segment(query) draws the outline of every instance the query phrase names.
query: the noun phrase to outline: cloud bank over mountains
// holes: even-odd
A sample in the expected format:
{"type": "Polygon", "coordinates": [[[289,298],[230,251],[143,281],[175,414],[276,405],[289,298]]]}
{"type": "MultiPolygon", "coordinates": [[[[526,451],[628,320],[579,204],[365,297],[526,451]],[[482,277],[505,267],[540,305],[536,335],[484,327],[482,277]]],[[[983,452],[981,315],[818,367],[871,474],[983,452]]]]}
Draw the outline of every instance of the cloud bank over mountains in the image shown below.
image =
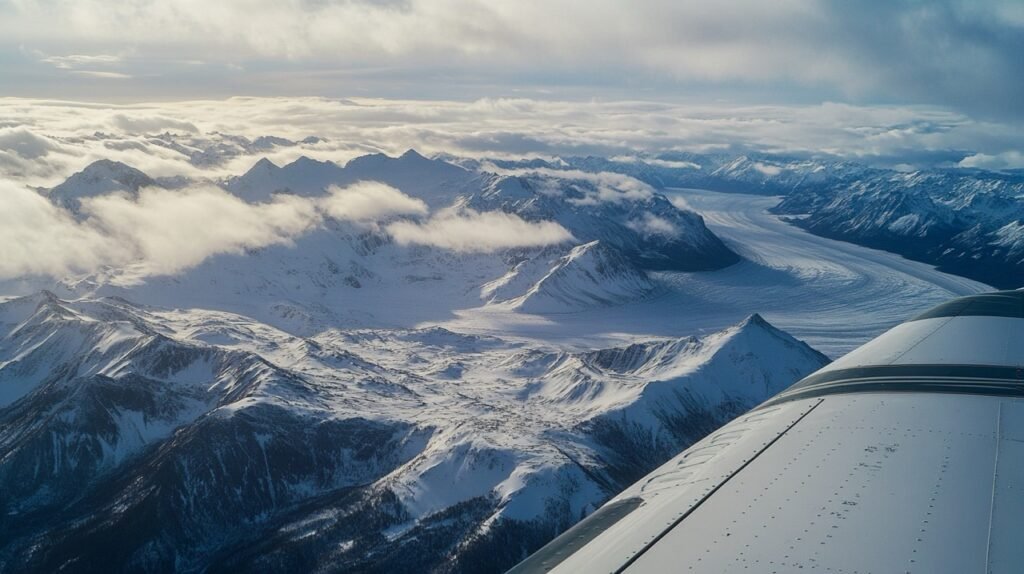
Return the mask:
{"type": "Polygon", "coordinates": [[[837,158],[891,167],[967,166],[1000,169],[1024,167],[1024,135],[1015,125],[981,120],[946,110],[927,107],[862,107],[833,103],[809,106],[771,106],[693,105],[646,102],[574,102],[521,99],[484,99],[471,102],[301,98],[255,98],[121,105],[0,98],[0,177],[33,185],[51,186],[99,158],[118,160],[138,168],[154,177],[181,175],[200,177],[239,174],[263,156],[281,165],[302,156],[342,163],[360,155],[381,151],[395,155],[412,147],[426,154],[447,153],[469,157],[505,157],[575,155],[599,155],[626,162],[637,155],[679,151],[739,153],[762,152],[837,158]]]}

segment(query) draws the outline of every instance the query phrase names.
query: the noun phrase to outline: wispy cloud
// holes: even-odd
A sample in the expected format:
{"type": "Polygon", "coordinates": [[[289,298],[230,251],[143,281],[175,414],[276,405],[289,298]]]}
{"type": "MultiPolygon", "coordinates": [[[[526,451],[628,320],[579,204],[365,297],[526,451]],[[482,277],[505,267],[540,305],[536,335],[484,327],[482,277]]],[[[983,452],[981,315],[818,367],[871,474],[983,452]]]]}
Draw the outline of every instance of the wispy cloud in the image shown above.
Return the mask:
{"type": "Polygon", "coordinates": [[[366,181],[342,188],[331,186],[328,190],[328,196],[319,203],[326,215],[337,219],[355,221],[376,221],[396,215],[426,215],[428,211],[427,205],[421,200],[411,197],[392,187],[378,182],[366,181]]]}
{"type": "Polygon", "coordinates": [[[69,73],[81,76],[103,79],[112,79],[116,80],[133,78],[131,75],[119,72],[91,70],[71,70],[69,73]]]}
{"type": "Polygon", "coordinates": [[[523,247],[536,247],[564,243],[573,239],[571,233],[557,223],[549,221],[529,222],[513,214],[498,212],[480,212],[471,211],[441,214],[423,222],[400,221],[389,224],[386,228],[398,243],[404,245],[415,244],[432,246],[462,252],[492,252],[504,249],[523,247]]]}
{"type": "Polygon", "coordinates": [[[286,242],[320,222],[316,206],[310,202],[293,196],[277,196],[273,202],[251,205],[217,188],[200,186],[171,191],[155,188],[143,189],[137,199],[117,194],[83,200],[83,209],[88,217],[85,227],[104,238],[112,239],[121,248],[110,253],[110,258],[121,263],[138,262],[149,272],[155,274],[173,273],[198,264],[215,253],[238,253],[245,249],[286,242]]]}
{"type": "Polygon", "coordinates": [[[41,61],[50,64],[59,69],[72,70],[79,68],[100,65],[113,65],[120,64],[123,60],[120,56],[110,55],[96,55],[74,54],[73,55],[57,56],[46,56],[41,58],[41,61]]]}
{"type": "Polygon", "coordinates": [[[195,265],[215,254],[240,252],[245,249],[287,242],[319,223],[321,217],[314,203],[294,197],[280,197],[271,203],[251,205],[217,188],[199,186],[172,192],[155,188],[143,189],[137,199],[117,194],[83,200],[84,220],[75,219],[32,190],[4,182],[0,186],[3,202],[0,212],[0,279],[38,275],[60,277],[70,274],[90,272],[109,266],[135,265],[139,273],[153,275],[174,273],[195,265]]]}

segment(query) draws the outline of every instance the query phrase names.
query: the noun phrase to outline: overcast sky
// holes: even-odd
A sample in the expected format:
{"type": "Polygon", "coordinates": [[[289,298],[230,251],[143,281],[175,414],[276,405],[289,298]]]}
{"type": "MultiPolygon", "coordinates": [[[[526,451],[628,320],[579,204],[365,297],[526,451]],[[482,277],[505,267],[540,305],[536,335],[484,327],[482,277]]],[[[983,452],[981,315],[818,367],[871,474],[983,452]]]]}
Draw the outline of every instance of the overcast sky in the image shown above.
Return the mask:
{"type": "Polygon", "coordinates": [[[837,102],[938,105],[980,117],[1020,117],[1024,112],[1024,4],[1019,0],[835,1],[831,0],[347,0],[0,0],[0,87],[5,95],[119,101],[246,95],[363,96],[456,99],[518,95],[555,98],[661,99],[771,104],[837,102]]]}

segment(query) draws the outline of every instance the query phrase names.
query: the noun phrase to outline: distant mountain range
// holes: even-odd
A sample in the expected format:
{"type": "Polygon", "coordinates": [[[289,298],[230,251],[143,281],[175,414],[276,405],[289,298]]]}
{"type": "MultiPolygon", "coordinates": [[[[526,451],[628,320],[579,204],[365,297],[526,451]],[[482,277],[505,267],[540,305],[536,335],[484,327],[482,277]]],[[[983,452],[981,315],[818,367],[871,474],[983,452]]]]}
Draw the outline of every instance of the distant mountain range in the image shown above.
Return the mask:
{"type": "Polygon", "coordinates": [[[910,258],[935,264],[939,269],[979,280],[1001,288],[1018,288],[1024,286],[1024,177],[984,173],[937,172],[877,173],[848,183],[836,184],[823,188],[800,188],[789,194],[776,209],[776,213],[792,215],[794,224],[819,234],[897,253],[910,258]]]}
{"type": "MultiPolygon", "coordinates": [[[[507,170],[578,170],[590,173],[607,172],[629,175],[658,188],[672,187],[785,196],[775,212],[791,216],[789,221],[817,234],[892,252],[937,266],[943,270],[982,281],[1001,288],[1024,287],[1024,173],[1018,171],[1000,172],[966,169],[932,169],[907,172],[873,168],[852,162],[789,158],[769,155],[734,156],[710,154],[674,153],[645,158],[612,159],[593,157],[561,157],[557,161],[527,160],[486,162],[507,170]]],[[[482,165],[478,162],[463,162],[469,165],[482,165]]]]}

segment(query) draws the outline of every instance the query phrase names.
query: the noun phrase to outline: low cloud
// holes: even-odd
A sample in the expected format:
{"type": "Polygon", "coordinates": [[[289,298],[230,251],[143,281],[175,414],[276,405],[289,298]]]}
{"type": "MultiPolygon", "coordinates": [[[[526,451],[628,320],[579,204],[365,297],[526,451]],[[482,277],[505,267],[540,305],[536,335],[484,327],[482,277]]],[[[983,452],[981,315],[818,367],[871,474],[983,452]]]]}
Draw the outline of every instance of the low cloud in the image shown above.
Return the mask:
{"type": "Polygon", "coordinates": [[[399,244],[406,245],[412,244],[439,247],[461,252],[492,252],[504,249],[547,246],[570,241],[573,237],[570,232],[557,223],[549,221],[529,222],[515,215],[501,212],[483,212],[468,211],[461,213],[449,213],[436,216],[422,223],[406,221],[391,223],[385,228],[399,244]]]}
{"type": "Polygon", "coordinates": [[[675,169],[690,169],[697,170],[702,169],[700,165],[693,162],[683,161],[664,160],[653,158],[642,158],[635,156],[617,156],[609,158],[609,160],[619,163],[635,164],[641,162],[660,167],[675,169]]]}
{"type": "Polygon", "coordinates": [[[200,131],[193,123],[157,115],[132,115],[122,113],[112,116],[112,124],[127,133],[134,134],[143,134],[169,130],[193,133],[200,131]]]}
{"type": "Polygon", "coordinates": [[[563,193],[564,189],[555,182],[560,181],[578,182],[586,184],[575,189],[583,194],[582,198],[571,200],[578,205],[592,205],[605,202],[640,201],[653,197],[655,191],[653,187],[629,175],[610,172],[588,172],[572,169],[530,168],[519,168],[511,169],[499,167],[490,162],[483,162],[482,168],[487,171],[503,175],[522,176],[541,176],[545,179],[540,184],[547,184],[549,193],[563,193]]]}
{"type": "Polygon", "coordinates": [[[12,152],[24,159],[37,159],[47,155],[57,147],[50,139],[37,135],[22,126],[14,128],[0,129],[0,151],[12,152]]]}
{"type": "Polygon", "coordinates": [[[113,259],[141,261],[145,270],[153,274],[169,274],[197,265],[211,255],[221,253],[240,253],[246,249],[287,242],[319,223],[319,215],[314,204],[307,200],[292,196],[276,196],[274,202],[252,205],[216,187],[194,187],[175,191],[153,188],[143,189],[136,200],[117,194],[83,200],[83,211],[88,217],[88,226],[124,246],[125,253],[112,253],[113,259]]]}
{"type": "Polygon", "coordinates": [[[650,213],[644,213],[641,217],[628,222],[627,226],[636,231],[646,236],[678,237],[680,231],[674,223],[666,219],[650,213]]]}
{"type": "Polygon", "coordinates": [[[119,268],[130,266],[136,276],[171,275],[188,269],[217,254],[240,254],[249,249],[290,243],[322,224],[326,217],[363,224],[393,220],[384,226],[400,245],[416,244],[461,251],[489,252],[507,248],[545,245],[569,240],[572,236],[558,224],[549,222],[531,223],[512,215],[494,212],[439,215],[422,222],[392,219],[404,216],[423,217],[429,214],[425,203],[378,182],[361,182],[345,188],[332,187],[326,197],[315,198],[278,194],[269,202],[250,204],[214,185],[200,185],[174,190],[153,187],[140,190],[137,197],[119,193],[83,199],[79,217],[74,217],[33,190],[8,182],[0,182],[0,280],[33,276],[64,277],[94,272],[106,267],[119,268]]]}
{"type": "Polygon", "coordinates": [[[36,192],[3,182],[0,186],[4,208],[0,210],[0,279],[34,276],[58,277],[133,264],[140,273],[147,275],[171,274],[193,266],[218,253],[237,253],[249,248],[285,243],[319,223],[321,217],[313,202],[299,198],[283,196],[271,203],[250,205],[218,188],[198,187],[175,191],[153,188],[142,189],[137,200],[120,194],[83,199],[84,220],[77,220],[36,192]]]}
{"type": "Polygon", "coordinates": [[[985,169],[992,170],[1019,169],[1024,169],[1024,153],[1017,151],[1009,151],[994,155],[984,154],[976,154],[965,158],[959,162],[958,167],[985,169]]]}
{"type": "Polygon", "coordinates": [[[113,263],[118,258],[112,256],[122,251],[123,247],[114,239],[89,226],[80,224],[37,193],[20,186],[0,181],[0,196],[4,206],[0,211],[0,278],[5,279],[27,276],[61,276],[71,273],[95,269],[101,265],[113,263]]]}
{"type": "Polygon", "coordinates": [[[347,187],[332,186],[328,188],[328,196],[320,202],[321,209],[329,216],[338,219],[362,222],[367,221],[376,221],[397,215],[426,215],[428,211],[427,205],[421,200],[411,197],[392,187],[378,182],[360,182],[347,187]]]}

